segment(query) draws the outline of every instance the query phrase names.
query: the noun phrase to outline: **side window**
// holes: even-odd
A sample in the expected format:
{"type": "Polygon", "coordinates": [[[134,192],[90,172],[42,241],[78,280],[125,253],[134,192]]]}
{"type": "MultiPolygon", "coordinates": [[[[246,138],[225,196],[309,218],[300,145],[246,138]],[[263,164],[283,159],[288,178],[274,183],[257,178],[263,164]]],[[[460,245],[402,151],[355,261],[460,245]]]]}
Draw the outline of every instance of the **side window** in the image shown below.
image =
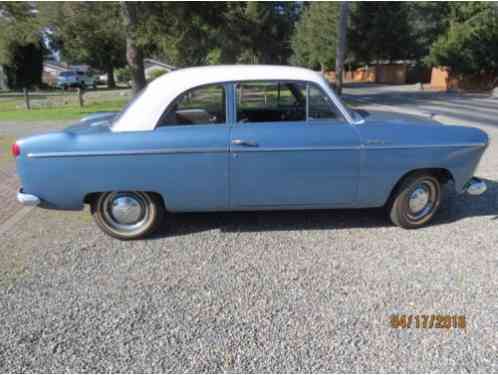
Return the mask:
{"type": "Polygon", "coordinates": [[[297,121],[306,121],[306,83],[292,82],[265,81],[263,82],[246,82],[238,83],[236,92],[237,98],[237,122],[245,123],[266,122],[297,121]]]}
{"type": "Polygon", "coordinates": [[[178,97],[168,108],[161,118],[158,126],[162,126],[208,124],[218,124],[225,123],[226,118],[225,97],[225,90],[223,85],[208,85],[189,90],[178,97]]]}
{"type": "Polygon", "coordinates": [[[319,88],[315,86],[310,84],[309,89],[309,120],[329,119],[344,120],[343,116],[336,106],[332,101],[328,95],[319,88]]]}

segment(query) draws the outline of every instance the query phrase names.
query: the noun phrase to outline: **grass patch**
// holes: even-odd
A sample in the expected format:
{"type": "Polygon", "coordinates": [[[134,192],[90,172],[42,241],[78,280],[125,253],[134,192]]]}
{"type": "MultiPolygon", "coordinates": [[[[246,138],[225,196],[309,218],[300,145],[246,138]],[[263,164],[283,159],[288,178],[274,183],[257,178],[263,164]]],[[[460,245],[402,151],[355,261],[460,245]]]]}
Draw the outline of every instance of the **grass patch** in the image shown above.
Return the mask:
{"type": "Polygon", "coordinates": [[[4,92],[0,93],[0,121],[33,121],[56,120],[65,121],[78,119],[93,112],[106,111],[120,111],[124,106],[132,97],[132,92],[128,89],[115,89],[113,90],[92,90],[84,92],[84,107],[80,109],[78,97],[76,91],[42,91],[30,93],[31,110],[26,110],[24,100],[23,94],[19,92],[4,92]]]}
{"type": "Polygon", "coordinates": [[[129,98],[120,98],[113,100],[90,103],[81,108],[76,104],[70,103],[48,108],[35,108],[28,110],[19,107],[18,102],[9,100],[0,101],[0,121],[33,121],[56,120],[72,120],[77,119],[94,112],[107,111],[118,111],[122,109],[127,102],[129,98]]]}

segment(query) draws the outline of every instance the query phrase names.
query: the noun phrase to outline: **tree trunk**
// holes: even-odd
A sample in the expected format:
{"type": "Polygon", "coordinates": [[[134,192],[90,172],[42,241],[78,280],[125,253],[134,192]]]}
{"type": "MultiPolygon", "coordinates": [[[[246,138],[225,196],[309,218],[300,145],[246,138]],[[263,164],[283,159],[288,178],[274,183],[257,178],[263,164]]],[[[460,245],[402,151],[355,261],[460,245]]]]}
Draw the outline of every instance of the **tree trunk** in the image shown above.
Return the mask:
{"type": "Polygon", "coordinates": [[[114,67],[111,65],[110,65],[106,67],[107,83],[107,87],[111,89],[116,87],[116,85],[114,77],[114,67]]]}
{"type": "Polygon", "coordinates": [[[123,24],[125,28],[126,36],[126,53],[128,65],[129,65],[132,77],[132,83],[134,94],[137,93],[145,87],[146,83],[145,78],[143,58],[143,52],[140,46],[138,45],[136,36],[138,24],[137,15],[137,2],[132,2],[120,1],[123,20],[123,24]]]}
{"type": "Polygon", "coordinates": [[[84,99],[83,97],[84,93],[84,89],[80,87],[78,87],[77,90],[78,99],[79,105],[81,108],[84,107],[84,99]]]}
{"type": "Polygon", "coordinates": [[[342,94],[344,63],[346,53],[347,43],[347,30],[348,24],[349,6],[349,2],[340,2],[340,10],[338,26],[337,31],[337,36],[336,63],[336,91],[338,95],[342,94]]]}

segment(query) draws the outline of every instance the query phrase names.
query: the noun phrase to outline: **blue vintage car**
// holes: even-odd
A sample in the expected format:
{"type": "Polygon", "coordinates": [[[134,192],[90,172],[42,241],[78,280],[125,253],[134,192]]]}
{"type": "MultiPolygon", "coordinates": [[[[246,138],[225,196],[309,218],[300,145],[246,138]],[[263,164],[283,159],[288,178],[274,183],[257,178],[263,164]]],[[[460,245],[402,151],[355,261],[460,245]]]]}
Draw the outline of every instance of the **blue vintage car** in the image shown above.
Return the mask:
{"type": "Polygon", "coordinates": [[[214,66],[179,70],[156,79],[120,113],[101,113],[83,119],[77,124],[62,131],[22,139],[12,145],[22,186],[17,198],[24,204],[63,210],[78,210],[89,204],[97,224],[109,235],[122,239],[132,239],[142,237],[155,231],[166,212],[265,210],[317,208],[352,208],[385,206],[393,223],[405,228],[417,228],[430,221],[441,203],[441,185],[453,180],[457,193],[482,194],[486,189],[485,183],[472,176],[488,144],[488,135],[479,129],[459,126],[448,126],[426,119],[370,113],[367,117],[349,109],[341,102],[321,75],[310,70],[293,67],[263,66],[214,66]]]}

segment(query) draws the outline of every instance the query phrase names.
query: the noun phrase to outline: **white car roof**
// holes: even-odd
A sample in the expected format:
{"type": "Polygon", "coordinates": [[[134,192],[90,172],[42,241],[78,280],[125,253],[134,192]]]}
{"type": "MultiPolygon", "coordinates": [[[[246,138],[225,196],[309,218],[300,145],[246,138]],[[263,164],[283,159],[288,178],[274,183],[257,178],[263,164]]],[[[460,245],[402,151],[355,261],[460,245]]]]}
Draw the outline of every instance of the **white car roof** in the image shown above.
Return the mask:
{"type": "MultiPolygon", "coordinates": [[[[213,66],[196,67],[177,70],[166,74],[152,81],[145,90],[125,111],[117,120],[111,129],[116,132],[131,131],[145,131],[154,129],[161,116],[171,102],[181,94],[190,89],[209,84],[238,81],[277,80],[291,80],[311,82],[316,84],[329,94],[341,111],[346,112],[323,76],[315,71],[299,67],[266,65],[217,65],[213,66]]],[[[347,118],[351,120],[348,113],[347,118]]]]}

